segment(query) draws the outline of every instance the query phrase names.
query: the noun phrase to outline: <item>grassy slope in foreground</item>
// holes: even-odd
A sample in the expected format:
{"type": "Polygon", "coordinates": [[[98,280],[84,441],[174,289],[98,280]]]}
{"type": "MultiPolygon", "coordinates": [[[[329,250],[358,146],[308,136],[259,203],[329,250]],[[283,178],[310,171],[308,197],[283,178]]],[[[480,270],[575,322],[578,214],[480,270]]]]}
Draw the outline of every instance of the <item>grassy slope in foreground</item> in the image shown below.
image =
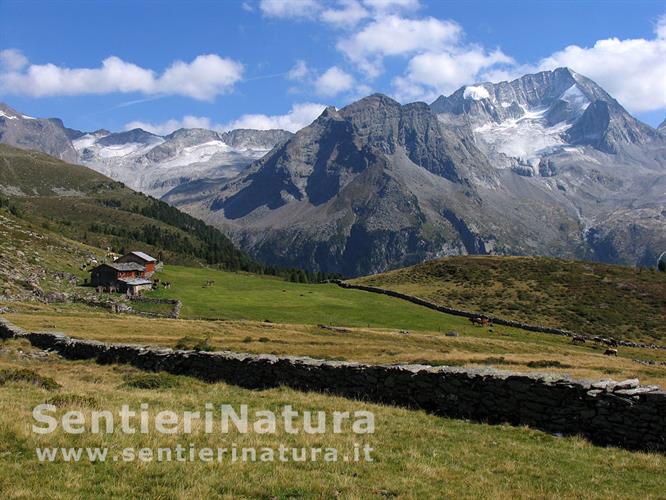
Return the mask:
{"type": "Polygon", "coordinates": [[[445,258],[382,274],[355,279],[354,283],[381,287],[420,297],[443,305],[530,323],[559,327],[590,335],[610,336],[621,339],[664,342],[666,338],[666,273],[590,262],[569,261],[538,257],[511,257],[465,256],[445,258]]]}
{"type": "Polygon", "coordinates": [[[35,382],[6,382],[0,389],[0,489],[6,498],[24,497],[101,498],[117,497],[152,498],[312,498],[389,498],[658,498],[664,494],[665,456],[592,446],[580,438],[559,438],[534,430],[504,426],[491,426],[430,416],[420,411],[412,411],[285,389],[250,391],[220,383],[210,385],[190,378],[159,374],[146,374],[126,366],[101,366],[94,363],[64,361],[53,355],[42,361],[31,358],[29,344],[12,340],[0,345],[0,369],[13,371],[23,369],[35,370],[35,382]],[[248,404],[251,416],[254,411],[267,409],[278,412],[288,403],[297,411],[325,411],[329,418],[333,411],[369,410],[375,414],[376,430],[373,435],[336,434],[329,432],[322,435],[286,434],[280,424],[276,434],[240,434],[236,432],[204,434],[201,426],[195,426],[192,434],[124,433],[67,435],[60,429],[53,434],[41,436],[31,432],[33,407],[46,401],[58,406],[57,417],[72,409],[85,412],[89,426],[91,410],[108,410],[117,414],[123,404],[138,410],[140,403],[149,403],[149,420],[153,422],[158,411],[203,411],[204,403],[240,405],[248,404]],[[373,463],[275,462],[148,462],[62,463],[37,463],[35,447],[108,446],[112,455],[126,448],[190,446],[203,447],[280,447],[337,447],[341,453],[349,453],[355,443],[369,443],[375,450],[373,463]],[[39,387],[40,377],[51,377],[62,387],[58,389],[39,387]]]}

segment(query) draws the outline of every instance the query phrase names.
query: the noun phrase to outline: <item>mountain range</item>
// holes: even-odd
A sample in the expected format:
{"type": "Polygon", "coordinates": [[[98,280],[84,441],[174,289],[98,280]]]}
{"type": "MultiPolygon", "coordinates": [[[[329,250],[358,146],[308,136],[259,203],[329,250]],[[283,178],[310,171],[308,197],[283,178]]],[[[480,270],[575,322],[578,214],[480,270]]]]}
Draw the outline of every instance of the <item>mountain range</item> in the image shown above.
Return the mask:
{"type": "Polygon", "coordinates": [[[133,189],[159,197],[180,184],[198,179],[227,179],[235,176],[248,164],[264,155],[276,144],[289,138],[292,134],[282,130],[254,130],[240,129],[223,132],[201,129],[180,129],[166,136],[161,136],[139,129],[113,133],[103,129],[87,133],[65,127],[60,119],[39,119],[26,116],[0,103],[0,142],[25,149],[34,149],[49,154],[65,161],[82,164],[124,183],[133,189]]]}
{"type": "Polygon", "coordinates": [[[45,136],[60,123],[61,132],[45,139],[38,149],[60,157],[77,153],[78,161],[145,192],[162,196],[165,201],[220,228],[253,257],[274,265],[293,266],[354,276],[382,271],[445,255],[468,254],[532,254],[651,266],[666,248],[666,127],[653,128],[637,120],[597,84],[565,67],[499,83],[481,83],[464,87],[431,103],[401,104],[382,94],[371,95],[338,110],[330,106],[310,125],[292,135],[282,131],[236,131],[225,134],[203,130],[180,130],[163,138],[140,130],[113,134],[103,131],[86,134],[65,129],[58,120],[37,120],[24,117],[0,117],[0,141],[28,148],[35,141],[7,128],[21,121],[29,132],[41,121],[45,136]],[[246,135],[248,142],[241,144],[230,137],[246,135]],[[62,146],[68,136],[72,150],[62,146]]]}

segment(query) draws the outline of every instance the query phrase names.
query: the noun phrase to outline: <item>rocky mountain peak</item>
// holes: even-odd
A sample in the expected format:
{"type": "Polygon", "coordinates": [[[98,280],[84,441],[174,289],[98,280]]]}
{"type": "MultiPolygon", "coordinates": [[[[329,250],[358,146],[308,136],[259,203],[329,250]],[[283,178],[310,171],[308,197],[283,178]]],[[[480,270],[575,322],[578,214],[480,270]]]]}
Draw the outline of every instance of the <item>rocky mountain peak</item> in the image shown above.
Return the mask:
{"type": "Polygon", "coordinates": [[[0,142],[5,144],[24,149],[32,149],[44,152],[57,158],[73,163],[78,161],[78,155],[72,144],[69,134],[59,119],[47,119],[33,118],[20,113],[4,103],[0,103],[0,142]]]}
{"type": "Polygon", "coordinates": [[[99,139],[98,143],[104,146],[109,146],[120,145],[128,143],[133,143],[148,144],[161,142],[161,138],[154,134],[146,131],[140,128],[136,128],[127,131],[110,134],[99,139]]]}
{"type": "Polygon", "coordinates": [[[242,149],[247,149],[268,150],[272,149],[275,145],[283,142],[290,138],[293,134],[287,131],[279,129],[260,130],[252,129],[235,129],[219,134],[220,139],[233,148],[242,149]]]}
{"type": "Polygon", "coordinates": [[[6,104],[1,102],[0,103],[0,119],[4,118],[7,119],[23,119],[26,117],[6,104]]]}

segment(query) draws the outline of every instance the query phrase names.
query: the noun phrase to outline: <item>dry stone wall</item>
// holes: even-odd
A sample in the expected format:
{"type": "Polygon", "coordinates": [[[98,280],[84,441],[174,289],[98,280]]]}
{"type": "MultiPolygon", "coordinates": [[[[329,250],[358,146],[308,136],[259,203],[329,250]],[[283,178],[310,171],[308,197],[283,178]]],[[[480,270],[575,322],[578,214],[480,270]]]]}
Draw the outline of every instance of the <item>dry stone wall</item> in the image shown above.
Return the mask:
{"type": "Polygon", "coordinates": [[[107,344],[95,341],[74,339],[59,333],[29,333],[0,318],[0,338],[25,338],[38,348],[52,350],[69,359],[91,359],[103,364],[120,363],[130,364],[140,369],[191,376],[212,382],[221,381],[252,389],[286,386],[301,390],[333,394],[368,401],[422,409],[438,415],[484,422],[526,425],[549,432],[565,435],[583,435],[596,444],[621,446],[630,449],[666,452],[666,393],[655,386],[640,386],[637,380],[587,382],[543,374],[529,374],[489,369],[477,369],[415,365],[388,366],[318,360],[304,357],[284,357],[223,352],[176,351],[171,349],[120,344],[107,344]]]}

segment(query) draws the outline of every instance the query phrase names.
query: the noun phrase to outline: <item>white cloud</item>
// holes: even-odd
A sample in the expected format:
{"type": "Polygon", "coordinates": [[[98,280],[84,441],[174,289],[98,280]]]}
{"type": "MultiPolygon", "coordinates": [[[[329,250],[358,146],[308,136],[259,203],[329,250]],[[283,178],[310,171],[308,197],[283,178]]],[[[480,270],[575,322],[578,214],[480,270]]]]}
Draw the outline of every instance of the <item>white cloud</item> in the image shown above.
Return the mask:
{"type": "Polygon", "coordinates": [[[315,82],[315,89],[317,94],[328,97],[332,97],[337,95],[342,92],[349,90],[354,86],[354,78],[349,74],[334,65],[317,78],[315,82]]]}
{"type": "Polygon", "coordinates": [[[515,79],[523,75],[565,66],[597,82],[631,112],[641,112],[666,108],[666,14],[655,23],[655,37],[651,39],[631,39],[623,40],[612,38],[598,41],[591,47],[569,46],[543,59],[536,64],[519,64],[499,49],[490,52],[479,46],[463,46],[455,43],[437,51],[431,50],[418,53],[411,58],[404,75],[392,79],[396,99],[403,101],[420,100],[431,101],[441,94],[448,95],[462,86],[485,81],[495,82],[515,79]]]}
{"type": "Polygon", "coordinates": [[[140,121],[134,121],[127,123],[124,127],[125,130],[130,130],[139,128],[158,135],[166,135],[176,130],[183,128],[199,128],[212,129],[213,127],[209,118],[188,115],[179,120],[175,119],[171,119],[162,123],[151,123],[140,121]]]}
{"type": "Polygon", "coordinates": [[[280,115],[250,114],[244,115],[223,127],[223,129],[227,130],[239,128],[244,128],[264,130],[271,129],[282,129],[295,132],[308,125],[313,121],[322,113],[326,106],[322,104],[312,103],[300,103],[292,106],[288,114],[280,115]]]}
{"type": "Polygon", "coordinates": [[[434,52],[428,52],[414,56],[409,62],[405,76],[394,79],[393,83],[395,88],[396,95],[401,101],[416,100],[430,100],[442,94],[448,95],[463,85],[473,83],[483,79],[482,74],[500,65],[515,64],[514,60],[498,49],[490,53],[478,46],[471,46],[466,48],[454,47],[450,51],[434,52]]]}
{"type": "Polygon", "coordinates": [[[216,95],[224,93],[231,89],[234,83],[242,78],[243,66],[239,62],[213,54],[198,56],[190,63],[179,61],[173,63],[156,82],[157,87],[162,93],[184,95],[203,100],[212,100],[216,95]]]}
{"type": "Polygon", "coordinates": [[[418,0],[364,0],[364,4],[376,11],[380,13],[393,12],[404,10],[415,10],[421,7],[418,0]]]}
{"type": "Polygon", "coordinates": [[[28,64],[28,60],[19,50],[10,48],[0,51],[0,67],[6,68],[9,71],[17,71],[23,68],[28,64]]]}
{"type": "Polygon", "coordinates": [[[320,3],[316,0],[261,0],[259,6],[264,16],[282,18],[310,18],[315,16],[321,9],[320,3]]]}
{"type": "Polygon", "coordinates": [[[371,77],[378,76],[382,70],[382,62],[384,57],[389,56],[408,55],[419,51],[443,49],[447,45],[457,43],[462,34],[462,29],[458,24],[452,21],[443,21],[430,17],[422,19],[407,19],[393,15],[377,18],[351,37],[340,40],[337,45],[338,49],[342,52],[363,71],[371,77]]]}
{"type": "Polygon", "coordinates": [[[126,124],[123,129],[128,130],[139,128],[158,135],[167,135],[180,128],[201,128],[219,131],[224,131],[241,128],[262,130],[281,129],[295,132],[308,125],[322,113],[326,106],[322,104],[312,103],[299,103],[293,105],[288,113],[281,115],[249,114],[243,115],[237,119],[227,124],[214,123],[209,117],[187,115],[180,119],[171,119],[161,123],[154,123],[142,121],[133,121],[126,124]]]}
{"type": "Polygon", "coordinates": [[[666,14],[662,14],[658,19],[656,23],[655,30],[658,39],[666,39],[666,14]]]}
{"type": "MultiPolygon", "coordinates": [[[[234,84],[242,78],[243,66],[239,62],[213,54],[199,55],[191,62],[175,61],[159,76],[153,71],[125,61],[115,56],[107,57],[99,68],[66,68],[50,64],[37,65],[33,64],[16,67],[0,73],[0,93],[21,94],[37,97],[64,95],[102,94],[117,92],[124,93],[137,92],[150,95],[155,94],[180,95],[200,100],[212,100],[218,95],[231,91],[234,84]]],[[[15,53],[10,60],[17,61],[15,53]]]]}
{"type": "Polygon", "coordinates": [[[298,81],[302,81],[310,74],[310,70],[307,65],[305,61],[301,60],[297,60],[296,64],[292,68],[287,74],[287,78],[291,80],[298,81]]]}
{"type": "Polygon", "coordinates": [[[666,107],[666,16],[661,17],[655,29],[655,38],[651,40],[641,39],[632,39],[622,40],[615,38],[599,40],[590,49],[572,45],[542,60],[538,65],[537,70],[545,70],[566,66],[581,74],[590,78],[600,85],[629,110],[633,112],[641,112],[660,109],[666,107]]]}
{"type": "Polygon", "coordinates": [[[369,16],[369,12],[356,0],[340,0],[338,3],[340,7],[339,9],[331,8],[324,10],[321,14],[321,21],[343,28],[353,28],[362,20],[369,16]]]}

